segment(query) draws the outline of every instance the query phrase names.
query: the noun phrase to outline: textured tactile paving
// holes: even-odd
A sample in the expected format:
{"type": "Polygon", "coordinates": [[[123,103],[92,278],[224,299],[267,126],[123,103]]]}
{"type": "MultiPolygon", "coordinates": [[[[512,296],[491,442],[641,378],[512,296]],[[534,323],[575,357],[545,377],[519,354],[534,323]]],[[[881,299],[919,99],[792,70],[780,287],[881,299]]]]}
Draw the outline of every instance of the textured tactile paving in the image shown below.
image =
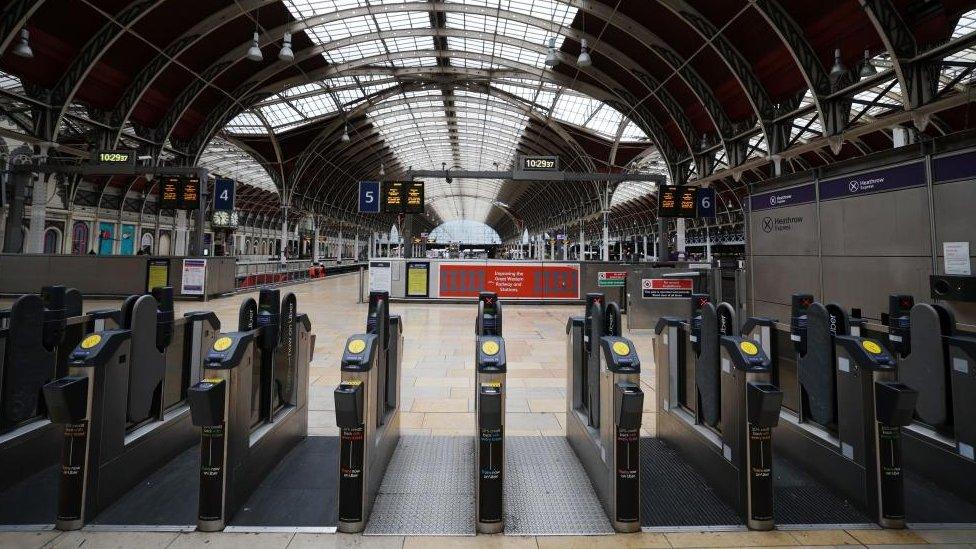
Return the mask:
{"type": "Polygon", "coordinates": [[[505,499],[505,533],[512,535],[586,535],[613,534],[613,529],[583,467],[565,437],[506,437],[506,465],[504,481],[505,499]]]}
{"type": "Polygon", "coordinates": [[[449,437],[402,436],[388,466],[365,530],[364,535],[475,535],[474,470],[474,437],[449,437]]]}

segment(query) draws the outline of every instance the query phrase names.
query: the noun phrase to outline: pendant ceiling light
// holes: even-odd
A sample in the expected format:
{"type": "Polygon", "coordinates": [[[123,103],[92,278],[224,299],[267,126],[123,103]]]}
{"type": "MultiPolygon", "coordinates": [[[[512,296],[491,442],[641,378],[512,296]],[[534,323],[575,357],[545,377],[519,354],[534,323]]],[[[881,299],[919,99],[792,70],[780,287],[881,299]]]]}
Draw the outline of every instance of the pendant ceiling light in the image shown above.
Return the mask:
{"type": "Polygon", "coordinates": [[[35,57],[29,43],[29,32],[26,28],[21,30],[20,35],[20,39],[19,41],[13,50],[14,55],[24,58],[28,58],[29,59],[35,57]]]}
{"type": "Polygon", "coordinates": [[[872,76],[878,73],[877,69],[874,65],[871,60],[869,51],[866,49],[864,52],[864,61],[861,67],[860,72],[860,76],[864,78],[872,76]]]}
{"type": "Polygon", "coordinates": [[[261,50],[259,46],[259,35],[256,30],[253,34],[252,42],[246,56],[250,60],[255,62],[259,62],[263,60],[263,56],[261,50]]]}
{"type": "Polygon", "coordinates": [[[285,33],[283,37],[283,45],[280,51],[278,56],[279,60],[287,62],[291,62],[296,58],[292,49],[292,41],[290,33],[285,33]]]}
{"type": "Polygon", "coordinates": [[[588,51],[588,44],[586,39],[582,39],[581,44],[581,52],[578,57],[577,62],[578,66],[583,67],[588,67],[592,65],[592,59],[588,51]]]}
{"type": "Polygon", "coordinates": [[[555,50],[555,38],[550,38],[548,47],[548,51],[547,56],[545,60],[545,65],[550,66],[555,66],[558,62],[558,57],[555,50]]]}

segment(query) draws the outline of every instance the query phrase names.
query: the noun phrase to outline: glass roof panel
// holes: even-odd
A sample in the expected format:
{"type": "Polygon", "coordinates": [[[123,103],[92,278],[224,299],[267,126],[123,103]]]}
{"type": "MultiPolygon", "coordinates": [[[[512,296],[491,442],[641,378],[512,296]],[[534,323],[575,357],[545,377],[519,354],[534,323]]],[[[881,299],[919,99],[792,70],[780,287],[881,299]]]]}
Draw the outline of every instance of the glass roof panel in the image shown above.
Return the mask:
{"type": "Polygon", "coordinates": [[[226,139],[215,137],[208,145],[200,158],[200,166],[208,169],[212,175],[230,178],[244,184],[277,194],[277,187],[266,170],[255,158],[226,139]]]}
{"type": "MultiPolygon", "coordinates": [[[[656,183],[644,181],[624,181],[618,185],[611,198],[610,206],[611,208],[654,193],[657,189],[656,183]]],[[[662,157],[656,149],[633,162],[628,167],[628,171],[635,173],[650,173],[663,175],[669,184],[669,176],[662,157]]]]}
{"type": "Polygon", "coordinates": [[[225,131],[234,134],[246,134],[250,135],[261,134],[266,134],[268,131],[261,119],[251,111],[246,111],[239,114],[228,123],[224,128],[225,131]]]}

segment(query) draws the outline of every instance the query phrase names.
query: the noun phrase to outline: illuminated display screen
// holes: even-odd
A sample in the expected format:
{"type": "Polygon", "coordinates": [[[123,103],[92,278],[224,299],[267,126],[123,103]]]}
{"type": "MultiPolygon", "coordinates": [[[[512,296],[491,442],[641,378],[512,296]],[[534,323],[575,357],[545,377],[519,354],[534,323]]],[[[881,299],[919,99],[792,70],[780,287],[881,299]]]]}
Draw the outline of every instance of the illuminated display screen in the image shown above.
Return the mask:
{"type": "Polygon", "coordinates": [[[104,164],[134,164],[135,160],[135,154],[131,151],[124,151],[109,150],[105,151],[98,151],[96,154],[96,162],[104,164]]]}
{"type": "Polygon", "coordinates": [[[406,203],[404,212],[411,214],[420,214],[424,212],[424,197],[425,193],[424,186],[424,182],[420,181],[413,181],[406,184],[406,203]]]}
{"type": "Polygon", "coordinates": [[[169,209],[175,209],[179,206],[180,186],[181,188],[179,177],[175,176],[167,176],[162,179],[160,186],[160,208],[169,209]]]}
{"type": "Polygon", "coordinates": [[[658,216],[664,218],[693,218],[697,216],[697,187],[666,185],[660,186],[658,206],[658,216]]]}
{"type": "Polygon", "coordinates": [[[200,194],[200,183],[199,179],[195,177],[181,179],[182,185],[180,196],[180,208],[187,210],[194,210],[199,208],[200,194]]]}
{"type": "Polygon", "coordinates": [[[523,170],[528,171],[558,171],[558,157],[553,156],[549,157],[541,156],[528,156],[523,158],[523,170]]]}
{"type": "Polygon", "coordinates": [[[402,182],[387,182],[383,191],[383,210],[387,213],[403,213],[405,201],[405,184],[402,182]]]}

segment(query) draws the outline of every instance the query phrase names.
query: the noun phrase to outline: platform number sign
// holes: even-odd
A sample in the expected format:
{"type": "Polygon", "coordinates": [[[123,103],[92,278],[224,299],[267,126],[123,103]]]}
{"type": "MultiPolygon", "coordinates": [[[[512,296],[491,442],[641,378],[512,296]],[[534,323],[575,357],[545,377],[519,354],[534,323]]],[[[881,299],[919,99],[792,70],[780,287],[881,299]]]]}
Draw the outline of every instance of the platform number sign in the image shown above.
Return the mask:
{"type": "Polygon", "coordinates": [[[380,213],[381,195],[380,182],[374,181],[359,181],[359,213],[380,213]]]}
{"type": "Polygon", "coordinates": [[[703,187],[698,189],[697,194],[697,216],[700,218],[716,218],[716,199],[715,190],[711,188],[705,188],[703,187]]]}
{"type": "Polygon", "coordinates": [[[216,178],[214,185],[214,210],[219,211],[233,211],[235,204],[235,182],[233,179],[221,178],[216,178]]]}

